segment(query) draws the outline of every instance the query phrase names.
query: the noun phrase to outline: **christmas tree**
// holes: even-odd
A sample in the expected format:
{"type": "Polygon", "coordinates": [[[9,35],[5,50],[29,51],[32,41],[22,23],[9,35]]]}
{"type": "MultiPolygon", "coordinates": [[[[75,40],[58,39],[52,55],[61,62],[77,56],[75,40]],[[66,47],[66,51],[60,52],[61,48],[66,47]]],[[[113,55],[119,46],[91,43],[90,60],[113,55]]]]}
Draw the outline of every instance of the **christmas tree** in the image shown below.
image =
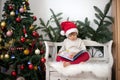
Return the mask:
{"type": "Polygon", "coordinates": [[[7,0],[5,3],[3,8],[2,19],[0,22],[0,69],[1,67],[0,76],[0,80],[43,80],[44,78],[43,76],[45,67],[44,69],[45,57],[44,59],[45,47],[43,41],[42,34],[41,36],[38,32],[39,27],[33,23],[37,20],[37,19],[30,10],[29,4],[28,0],[7,0]]]}

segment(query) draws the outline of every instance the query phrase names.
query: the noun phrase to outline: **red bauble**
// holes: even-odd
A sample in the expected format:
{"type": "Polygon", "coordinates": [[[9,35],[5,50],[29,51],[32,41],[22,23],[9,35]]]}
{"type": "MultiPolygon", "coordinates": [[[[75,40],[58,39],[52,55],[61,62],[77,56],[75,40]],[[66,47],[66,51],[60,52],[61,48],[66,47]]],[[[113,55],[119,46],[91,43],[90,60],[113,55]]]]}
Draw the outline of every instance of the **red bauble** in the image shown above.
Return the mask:
{"type": "Polygon", "coordinates": [[[21,65],[20,68],[22,71],[24,69],[24,65],[21,65]]]}
{"type": "Polygon", "coordinates": [[[34,21],[36,21],[37,20],[36,16],[33,16],[34,21]]]}
{"type": "Polygon", "coordinates": [[[12,76],[16,76],[16,74],[17,76],[16,71],[12,71],[11,74],[12,76]]]}
{"type": "Polygon", "coordinates": [[[9,10],[13,10],[13,6],[11,5],[9,5],[8,8],[9,10]]]}
{"type": "Polygon", "coordinates": [[[28,67],[31,71],[34,67],[33,64],[29,64],[28,67]]]}
{"type": "Polygon", "coordinates": [[[44,54],[45,52],[45,50],[40,50],[40,54],[44,54]]]}
{"type": "Polygon", "coordinates": [[[35,31],[33,31],[32,34],[34,37],[39,37],[39,34],[35,31]]]}
{"type": "Polygon", "coordinates": [[[20,22],[21,20],[20,16],[19,18],[18,16],[16,19],[16,22],[20,22]]]}
{"type": "Polygon", "coordinates": [[[25,37],[22,36],[20,40],[22,43],[25,42],[26,38],[25,40],[25,37]]]}
{"type": "Polygon", "coordinates": [[[46,62],[46,59],[45,58],[41,58],[41,62],[44,63],[46,62]]]}

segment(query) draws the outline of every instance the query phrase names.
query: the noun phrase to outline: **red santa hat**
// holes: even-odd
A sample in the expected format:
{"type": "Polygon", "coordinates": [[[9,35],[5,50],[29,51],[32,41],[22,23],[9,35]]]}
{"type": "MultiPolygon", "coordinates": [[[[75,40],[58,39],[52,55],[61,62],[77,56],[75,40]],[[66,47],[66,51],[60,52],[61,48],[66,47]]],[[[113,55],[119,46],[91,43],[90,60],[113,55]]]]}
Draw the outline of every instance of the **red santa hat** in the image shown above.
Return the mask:
{"type": "Polygon", "coordinates": [[[79,33],[78,32],[77,27],[73,22],[69,21],[64,21],[66,22],[62,22],[61,25],[61,30],[60,34],[64,36],[65,34],[66,36],[67,38],[69,34],[73,32],[79,33]]]}

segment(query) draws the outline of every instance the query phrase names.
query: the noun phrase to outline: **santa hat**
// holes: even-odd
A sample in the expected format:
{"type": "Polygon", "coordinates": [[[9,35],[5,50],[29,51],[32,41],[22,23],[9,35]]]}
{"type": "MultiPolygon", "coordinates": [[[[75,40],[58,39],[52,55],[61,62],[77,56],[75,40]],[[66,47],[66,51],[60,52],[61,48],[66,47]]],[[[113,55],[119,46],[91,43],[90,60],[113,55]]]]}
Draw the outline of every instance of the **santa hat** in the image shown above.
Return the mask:
{"type": "Polygon", "coordinates": [[[69,34],[73,32],[79,33],[78,32],[77,27],[74,23],[69,21],[64,21],[66,22],[62,22],[61,25],[61,30],[60,34],[64,36],[65,34],[66,36],[67,38],[69,34]]]}

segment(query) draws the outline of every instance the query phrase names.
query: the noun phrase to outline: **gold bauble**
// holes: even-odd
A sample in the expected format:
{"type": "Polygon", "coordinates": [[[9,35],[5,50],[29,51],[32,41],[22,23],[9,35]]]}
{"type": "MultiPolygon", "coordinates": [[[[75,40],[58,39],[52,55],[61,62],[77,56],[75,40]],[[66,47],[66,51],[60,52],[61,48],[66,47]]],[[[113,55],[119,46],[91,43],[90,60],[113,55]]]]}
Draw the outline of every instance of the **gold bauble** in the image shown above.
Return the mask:
{"type": "Polygon", "coordinates": [[[28,55],[29,53],[29,49],[25,49],[24,52],[25,55],[28,55]]]}
{"type": "Polygon", "coordinates": [[[5,54],[4,57],[7,59],[10,57],[9,54],[5,54]]]}
{"type": "Polygon", "coordinates": [[[32,25],[28,28],[31,30],[35,27],[32,25]]]}
{"type": "Polygon", "coordinates": [[[34,66],[34,70],[37,70],[37,66],[34,66]]]}
{"type": "Polygon", "coordinates": [[[24,6],[24,11],[26,11],[26,6],[24,6]]]}
{"type": "Polygon", "coordinates": [[[0,42],[2,42],[2,38],[0,36],[0,42]]]}
{"type": "Polygon", "coordinates": [[[0,56],[0,59],[3,59],[4,57],[2,53],[0,56]]]}
{"type": "Polygon", "coordinates": [[[6,25],[6,22],[4,21],[2,21],[1,24],[0,24],[3,29],[6,25]]]}
{"type": "Polygon", "coordinates": [[[12,10],[10,13],[11,16],[14,16],[15,14],[14,10],[13,12],[12,10]]]}

